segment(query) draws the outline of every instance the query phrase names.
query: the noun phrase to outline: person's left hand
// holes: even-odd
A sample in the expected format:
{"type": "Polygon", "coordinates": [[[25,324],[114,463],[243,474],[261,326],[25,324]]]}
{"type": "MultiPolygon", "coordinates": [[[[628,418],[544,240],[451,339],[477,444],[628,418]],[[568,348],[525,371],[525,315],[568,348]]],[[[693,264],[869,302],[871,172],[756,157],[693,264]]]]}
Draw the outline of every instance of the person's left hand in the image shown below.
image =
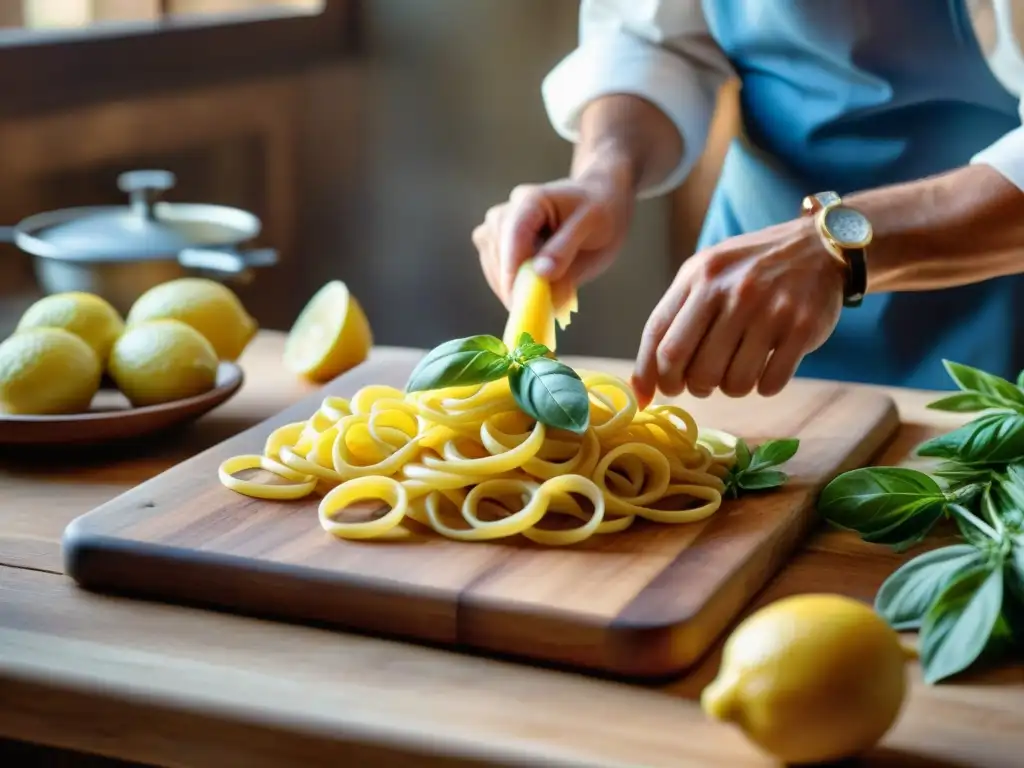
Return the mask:
{"type": "Polygon", "coordinates": [[[802,358],[822,345],[836,327],[842,306],[844,271],[842,265],[826,251],[812,219],[802,218],[730,239],[688,258],[647,322],[642,338],[632,383],[641,406],[651,401],[656,390],[673,397],[684,390],[703,398],[717,388],[730,397],[740,397],[756,390],[765,397],[777,394],[793,376],[802,358]]]}

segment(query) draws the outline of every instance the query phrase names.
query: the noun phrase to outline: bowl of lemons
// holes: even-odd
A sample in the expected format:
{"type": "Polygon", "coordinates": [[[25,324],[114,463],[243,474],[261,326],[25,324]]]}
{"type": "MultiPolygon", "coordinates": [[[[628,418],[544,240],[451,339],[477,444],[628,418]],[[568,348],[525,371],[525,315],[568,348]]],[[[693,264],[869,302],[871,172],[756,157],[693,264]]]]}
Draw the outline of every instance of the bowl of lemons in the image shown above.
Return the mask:
{"type": "Polygon", "coordinates": [[[47,445],[92,444],[146,436],[192,421],[233,397],[243,383],[243,372],[236,362],[259,328],[232,290],[211,279],[189,277],[162,283],[138,297],[125,318],[108,302],[96,294],[81,292],[54,293],[41,299],[26,310],[12,335],[0,343],[0,445],[47,445]]]}

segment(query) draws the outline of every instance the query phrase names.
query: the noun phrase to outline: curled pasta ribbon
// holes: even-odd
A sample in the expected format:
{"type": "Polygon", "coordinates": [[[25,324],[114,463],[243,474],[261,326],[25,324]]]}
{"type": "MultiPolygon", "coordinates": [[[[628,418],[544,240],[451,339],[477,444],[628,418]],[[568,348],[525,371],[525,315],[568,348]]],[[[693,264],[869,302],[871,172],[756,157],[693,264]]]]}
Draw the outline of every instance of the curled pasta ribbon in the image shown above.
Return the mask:
{"type": "Polygon", "coordinates": [[[592,418],[599,418],[593,428],[599,439],[608,439],[630,425],[637,413],[638,405],[631,388],[625,381],[606,374],[588,373],[581,379],[588,388],[592,406],[596,404],[591,410],[592,418]],[[614,391],[614,396],[603,393],[607,389],[614,391]]]}
{"type": "Polygon", "coordinates": [[[582,435],[546,427],[528,417],[517,404],[505,379],[481,385],[408,393],[387,385],[364,386],[350,398],[325,397],[307,421],[280,425],[267,437],[262,456],[240,456],[222,463],[219,473],[222,484],[235,492],[257,498],[281,500],[319,496],[318,509],[322,528],[341,539],[394,539],[419,534],[422,527],[453,540],[471,542],[521,536],[542,546],[565,546],[626,530],[638,519],[667,524],[691,523],[707,517],[720,507],[726,474],[735,461],[736,437],[717,430],[701,428],[683,407],[656,404],[640,412],[630,386],[620,378],[596,372],[579,372],[590,397],[591,425],[582,435]],[[386,511],[371,520],[343,519],[342,511],[364,500],[377,500],[386,511]],[[237,473],[255,468],[276,474],[285,484],[238,478],[237,473]]]}
{"type": "Polygon", "coordinates": [[[335,424],[347,415],[352,415],[351,406],[349,401],[343,398],[330,396],[324,399],[319,410],[325,419],[335,424]]]}
{"type": "Polygon", "coordinates": [[[265,456],[271,459],[278,459],[281,447],[294,447],[302,437],[306,426],[306,422],[298,422],[285,425],[274,430],[265,442],[264,451],[265,456]]]}
{"type": "MultiPolygon", "coordinates": [[[[575,510],[583,511],[573,499],[574,512],[568,513],[585,521],[583,525],[567,530],[546,530],[533,527],[522,532],[525,537],[537,543],[549,546],[567,546],[581,542],[599,532],[604,521],[605,511],[605,498],[599,488],[591,481],[578,475],[564,475],[546,481],[539,489],[538,494],[544,497],[549,509],[555,507],[558,495],[563,495],[571,501],[569,494],[575,493],[584,496],[591,502],[593,509],[588,518],[585,514],[577,514],[575,510]]],[[[608,525],[603,532],[607,533],[613,530],[624,530],[632,521],[631,519],[623,524],[618,520],[609,521],[615,525],[608,525]]],[[[565,508],[561,505],[557,505],[560,512],[565,508]]]]}
{"type": "Polygon", "coordinates": [[[424,456],[423,463],[428,467],[447,470],[461,474],[477,476],[495,475],[507,472],[521,466],[536,455],[544,441],[545,427],[541,422],[535,422],[529,437],[510,450],[479,458],[468,458],[459,452],[456,439],[446,442],[443,448],[443,460],[430,456],[424,456]]]}
{"type": "Polygon", "coordinates": [[[362,539],[377,538],[386,535],[399,525],[408,512],[408,495],[404,486],[393,478],[365,476],[353,479],[336,487],[324,496],[319,505],[318,512],[321,525],[326,531],[341,538],[352,539],[362,539]],[[371,520],[355,522],[342,522],[334,519],[334,515],[352,506],[355,502],[369,499],[380,500],[389,506],[390,510],[382,516],[371,520]]]}
{"type": "Polygon", "coordinates": [[[290,500],[299,499],[309,495],[316,487],[316,478],[310,475],[297,472],[265,456],[255,455],[241,455],[224,460],[218,470],[219,479],[225,486],[240,493],[261,498],[279,500],[290,500]],[[287,484],[271,483],[261,483],[236,477],[237,473],[255,469],[260,469],[276,475],[291,482],[287,484]]]}
{"type": "Polygon", "coordinates": [[[653,446],[641,443],[630,443],[611,450],[600,462],[594,473],[594,481],[605,496],[608,509],[613,512],[625,515],[635,515],[655,522],[668,523],[696,522],[709,516],[717,510],[721,502],[721,490],[715,487],[696,485],[671,485],[671,470],[669,462],[663,453],[653,446]],[[642,491],[629,496],[619,496],[608,488],[606,476],[613,463],[622,456],[630,454],[639,458],[652,471],[642,491]],[[649,505],[662,499],[684,494],[706,502],[694,508],[674,510],[665,510],[654,508],[649,505]]]}
{"type": "Polygon", "coordinates": [[[720,430],[707,428],[701,428],[698,440],[709,452],[714,461],[730,465],[735,461],[737,438],[720,430]]]}

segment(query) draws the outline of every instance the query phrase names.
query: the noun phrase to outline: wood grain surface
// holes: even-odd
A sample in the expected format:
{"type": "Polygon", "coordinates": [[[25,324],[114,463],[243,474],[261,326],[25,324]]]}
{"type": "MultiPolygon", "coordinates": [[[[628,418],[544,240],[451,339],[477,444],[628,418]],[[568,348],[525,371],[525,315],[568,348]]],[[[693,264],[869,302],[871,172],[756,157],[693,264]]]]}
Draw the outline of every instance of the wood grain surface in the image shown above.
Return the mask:
{"type": "MultiPolygon", "coordinates": [[[[778,768],[776,763],[746,742],[735,728],[706,719],[694,699],[719,666],[720,643],[681,681],[655,688],[630,686],[402,642],[98,594],[80,589],[61,573],[59,537],[68,521],[295,402],[310,391],[280,368],[283,335],[263,331],[241,359],[247,381],[239,395],[180,434],[118,450],[59,457],[0,454],[0,736],[156,765],[196,768],[313,766],[549,766],[693,768],[778,768]]],[[[913,662],[908,700],[899,721],[882,743],[853,765],[875,768],[1019,768],[1024,747],[1024,670],[1019,663],[978,670],[941,686],[926,686],[913,662]]],[[[790,594],[827,590],[870,602],[883,579],[919,550],[900,555],[820,525],[741,615],[790,594]]],[[[969,418],[925,409],[937,393],[887,388],[900,410],[901,429],[873,463],[907,465],[916,444],[969,418]]],[[[79,766],[77,758],[63,754],[38,766],[79,766]]],[[[946,543],[933,534],[930,546],[946,543]]]]}
{"type": "MultiPolygon", "coordinates": [[[[309,417],[325,395],[351,396],[359,387],[375,382],[402,387],[421,352],[389,349],[286,411],[145,483],[71,524],[64,539],[67,572],[85,587],[299,621],[322,622],[372,632],[573,666],[626,677],[657,677],[680,673],[695,662],[778,568],[808,530],[817,490],[839,471],[868,461],[899,424],[891,398],[874,390],[803,380],[776,398],[682,400],[700,424],[726,429],[753,441],[795,435],[802,448],[787,467],[793,479],[785,489],[728,502],[706,522],[676,526],[641,523],[620,534],[598,537],[572,548],[544,548],[520,539],[468,544],[435,537],[402,543],[340,541],[323,532],[316,517],[317,496],[298,502],[256,501],[223,488],[215,474],[220,461],[232,455],[258,452],[274,427],[309,417]]],[[[579,367],[626,375],[623,362],[573,359],[579,367]]]]}

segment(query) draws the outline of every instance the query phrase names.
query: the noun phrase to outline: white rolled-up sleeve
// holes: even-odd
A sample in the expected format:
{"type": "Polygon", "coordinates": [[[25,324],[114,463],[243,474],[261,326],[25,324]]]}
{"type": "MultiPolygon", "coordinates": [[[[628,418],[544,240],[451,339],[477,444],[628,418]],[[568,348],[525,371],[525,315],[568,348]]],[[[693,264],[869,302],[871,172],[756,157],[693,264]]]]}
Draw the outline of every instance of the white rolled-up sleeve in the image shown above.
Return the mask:
{"type": "Polygon", "coordinates": [[[597,98],[618,93],[642,97],[663,111],[677,127],[683,140],[683,155],[678,166],[662,181],[639,192],[641,199],[663,194],[682,184],[704,148],[720,87],[733,75],[729,62],[711,35],[699,0],[581,0],[578,47],[547,74],[541,89],[547,114],[557,134],[574,143],[579,140],[579,120],[586,106],[597,98]]]}
{"type": "Polygon", "coordinates": [[[1020,5],[1009,0],[994,0],[991,7],[994,14],[994,40],[988,41],[992,43],[991,51],[987,56],[987,61],[994,75],[1006,89],[1020,99],[1018,113],[1023,126],[1013,129],[975,155],[970,161],[972,165],[979,164],[989,165],[1024,192],[1024,97],[1024,55],[1021,51],[1020,35],[1024,28],[1024,19],[1017,19],[1014,15],[1021,12],[1020,5]]]}
{"type": "Polygon", "coordinates": [[[1019,127],[1009,132],[974,156],[971,160],[971,165],[984,164],[993,168],[1024,192],[1024,127],[1019,127]]]}

